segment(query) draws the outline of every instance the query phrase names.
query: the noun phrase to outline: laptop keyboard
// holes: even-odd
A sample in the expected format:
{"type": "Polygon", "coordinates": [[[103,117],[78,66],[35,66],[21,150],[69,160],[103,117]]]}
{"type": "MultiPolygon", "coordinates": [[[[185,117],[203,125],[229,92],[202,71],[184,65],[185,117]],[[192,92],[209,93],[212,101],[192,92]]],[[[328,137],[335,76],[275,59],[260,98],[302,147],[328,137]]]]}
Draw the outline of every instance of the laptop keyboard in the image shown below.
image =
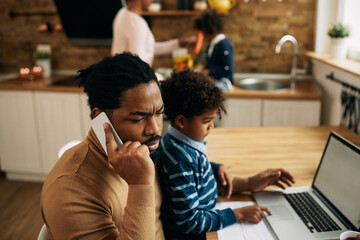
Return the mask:
{"type": "Polygon", "coordinates": [[[311,233],[318,232],[325,232],[341,230],[341,229],[329,216],[318,204],[311,196],[309,193],[305,192],[304,193],[300,193],[284,194],[285,199],[287,200],[308,228],[311,233]]]}

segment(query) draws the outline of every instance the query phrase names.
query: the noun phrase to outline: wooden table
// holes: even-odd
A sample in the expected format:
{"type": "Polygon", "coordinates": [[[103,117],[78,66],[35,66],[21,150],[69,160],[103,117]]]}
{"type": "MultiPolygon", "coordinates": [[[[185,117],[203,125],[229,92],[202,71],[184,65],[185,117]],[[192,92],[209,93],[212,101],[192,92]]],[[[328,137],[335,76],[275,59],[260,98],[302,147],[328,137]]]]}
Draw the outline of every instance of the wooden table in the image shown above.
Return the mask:
{"type": "MultiPolygon", "coordinates": [[[[207,155],[210,161],[212,161],[224,164],[232,175],[250,176],[268,168],[274,168],[281,167],[286,169],[291,172],[294,177],[296,182],[293,186],[302,186],[311,185],[316,170],[322,155],[329,133],[334,131],[360,147],[360,137],[345,127],[337,127],[323,126],[321,127],[274,127],[252,128],[221,128],[213,129],[207,138],[208,144],[208,151],[207,155]]],[[[230,201],[254,201],[250,193],[236,194],[231,197],[230,201]]],[[[217,239],[217,232],[210,232],[206,235],[208,240],[213,240],[217,239]]],[[[218,202],[227,201],[223,198],[219,197],[218,202]]]]}

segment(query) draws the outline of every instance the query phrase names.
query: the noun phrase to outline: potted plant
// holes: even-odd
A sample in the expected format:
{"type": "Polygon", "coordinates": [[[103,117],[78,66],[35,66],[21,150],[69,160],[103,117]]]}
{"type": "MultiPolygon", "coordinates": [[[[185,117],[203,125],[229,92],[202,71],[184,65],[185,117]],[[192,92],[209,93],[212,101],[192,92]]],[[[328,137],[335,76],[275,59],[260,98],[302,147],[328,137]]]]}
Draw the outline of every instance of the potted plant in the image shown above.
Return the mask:
{"type": "Polygon", "coordinates": [[[347,52],[346,38],[350,35],[350,31],[348,27],[343,25],[342,23],[331,24],[327,32],[331,39],[331,54],[333,58],[338,59],[342,59],[346,58],[347,52]]]}

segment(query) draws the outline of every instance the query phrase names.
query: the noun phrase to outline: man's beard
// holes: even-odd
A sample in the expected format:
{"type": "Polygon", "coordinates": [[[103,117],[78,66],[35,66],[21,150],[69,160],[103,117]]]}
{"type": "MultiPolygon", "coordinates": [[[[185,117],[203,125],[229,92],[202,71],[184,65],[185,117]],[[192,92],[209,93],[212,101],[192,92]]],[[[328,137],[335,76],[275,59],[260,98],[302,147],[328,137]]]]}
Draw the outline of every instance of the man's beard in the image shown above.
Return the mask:
{"type": "MultiPolygon", "coordinates": [[[[150,151],[150,156],[154,163],[156,163],[159,157],[159,150],[158,152],[159,146],[157,149],[150,151]]],[[[153,141],[160,140],[161,140],[162,136],[158,135],[154,135],[152,136],[147,140],[142,143],[142,144],[146,144],[153,141]]],[[[159,145],[160,147],[160,142],[159,145]]]]}
{"type": "Polygon", "coordinates": [[[159,151],[160,153],[159,148],[157,148],[157,149],[150,152],[150,157],[154,163],[155,164],[156,164],[160,156],[159,151]]]}

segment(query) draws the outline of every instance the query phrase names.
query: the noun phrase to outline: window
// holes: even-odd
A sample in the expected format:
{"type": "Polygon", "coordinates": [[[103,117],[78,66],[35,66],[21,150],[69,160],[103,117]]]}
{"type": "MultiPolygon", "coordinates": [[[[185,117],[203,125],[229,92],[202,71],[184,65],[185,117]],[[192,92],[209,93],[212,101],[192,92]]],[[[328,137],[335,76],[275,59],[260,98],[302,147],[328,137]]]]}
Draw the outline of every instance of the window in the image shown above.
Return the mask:
{"type": "Polygon", "coordinates": [[[360,8],[360,1],[358,0],[340,0],[339,3],[340,4],[339,9],[340,9],[344,10],[339,15],[339,20],[343,22],[343,24],[349,26],[350,28],[350,36],[348,40],[348,44],[349,48],[348,56],[357,60],[360,60],[360,16],[359,12],[360,8]]]}

